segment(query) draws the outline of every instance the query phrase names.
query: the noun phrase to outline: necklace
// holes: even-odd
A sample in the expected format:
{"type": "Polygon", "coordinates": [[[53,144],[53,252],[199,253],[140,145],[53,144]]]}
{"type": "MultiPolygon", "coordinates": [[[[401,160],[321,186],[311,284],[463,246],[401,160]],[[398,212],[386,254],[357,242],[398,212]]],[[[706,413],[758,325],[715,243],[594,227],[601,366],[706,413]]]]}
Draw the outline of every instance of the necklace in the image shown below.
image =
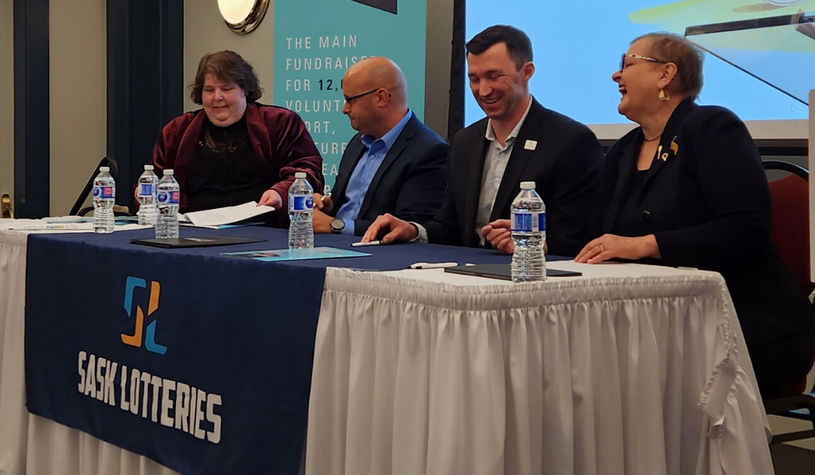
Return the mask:
{"type": "Polygon", "coordinates": [[[654,137],[649,139],[644,137],[643,140],[645,142],[651,142],[660,138],[662,134],[660,134],[654,137]]]}

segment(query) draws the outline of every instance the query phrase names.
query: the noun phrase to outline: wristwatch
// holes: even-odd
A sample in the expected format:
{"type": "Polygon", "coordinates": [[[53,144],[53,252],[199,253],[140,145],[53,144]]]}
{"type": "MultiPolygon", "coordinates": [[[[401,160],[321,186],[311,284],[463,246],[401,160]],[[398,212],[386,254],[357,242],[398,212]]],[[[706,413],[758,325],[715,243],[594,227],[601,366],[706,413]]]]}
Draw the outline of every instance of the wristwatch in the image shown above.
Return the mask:
{"type": "Polygon", "coordinates": [[[345,227],[345,222],[341,219],[333,219],[330,224],[330,226],[332,233],[336,234],[340,234],[343,230],[345,227]]]}

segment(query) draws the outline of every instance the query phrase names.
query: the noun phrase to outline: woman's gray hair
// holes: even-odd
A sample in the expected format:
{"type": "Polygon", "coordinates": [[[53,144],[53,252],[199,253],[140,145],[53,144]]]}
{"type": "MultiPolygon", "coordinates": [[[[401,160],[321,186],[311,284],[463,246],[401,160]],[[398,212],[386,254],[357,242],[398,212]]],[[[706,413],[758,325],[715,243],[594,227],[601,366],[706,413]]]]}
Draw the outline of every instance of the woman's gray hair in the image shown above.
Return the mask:
{"type": "Polygon", "coordinates": [[[659,32],[645,34],[635,39],[632,44],[642,39],[648,39],[652,41],[650,54],[657,60],[675,63],[677,67],[677,76],[679,84],[675,87],[676,91],[694,100],[698,97],[703,85],[703,53],[694,45],[683,37],[671,33],[659,32]]]}

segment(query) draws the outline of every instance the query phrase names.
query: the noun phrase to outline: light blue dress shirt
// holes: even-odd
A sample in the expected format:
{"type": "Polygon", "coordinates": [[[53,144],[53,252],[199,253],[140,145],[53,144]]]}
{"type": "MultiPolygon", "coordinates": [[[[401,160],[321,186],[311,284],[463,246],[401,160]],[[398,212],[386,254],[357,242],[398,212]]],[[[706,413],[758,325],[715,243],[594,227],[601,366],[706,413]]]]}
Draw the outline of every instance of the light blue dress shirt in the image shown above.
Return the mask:
{"type": "Polygon", "coordinates": [[[403,119],[381,138],[375,140],[371,135],[363,135],[360,140],[366,148],[350,177],[345,193],[347,200],[337,212],[336,217],[346,223],[342,233],[353,235],[355,231],[355,222],[370,185],[385,157],[413,114],[409,109],[403,119]]]}

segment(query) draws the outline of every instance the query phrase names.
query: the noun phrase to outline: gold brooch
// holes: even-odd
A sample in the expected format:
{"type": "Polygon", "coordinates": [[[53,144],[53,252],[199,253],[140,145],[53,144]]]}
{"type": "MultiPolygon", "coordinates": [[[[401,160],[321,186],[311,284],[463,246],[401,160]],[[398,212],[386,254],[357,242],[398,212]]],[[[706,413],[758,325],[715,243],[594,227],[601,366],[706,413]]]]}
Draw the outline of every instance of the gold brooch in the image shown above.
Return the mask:
{"type": "Polygon", "coordinates": [[[675,141],[676,139],[676,135],[672,140],[670,144],[670,151],[662,152],[664,146],[660,145],[658,148],[657,153],[657,158],[663,162],[667,162],[669,158],[674,157],[678,154],[679,146],[675,141]]]}

